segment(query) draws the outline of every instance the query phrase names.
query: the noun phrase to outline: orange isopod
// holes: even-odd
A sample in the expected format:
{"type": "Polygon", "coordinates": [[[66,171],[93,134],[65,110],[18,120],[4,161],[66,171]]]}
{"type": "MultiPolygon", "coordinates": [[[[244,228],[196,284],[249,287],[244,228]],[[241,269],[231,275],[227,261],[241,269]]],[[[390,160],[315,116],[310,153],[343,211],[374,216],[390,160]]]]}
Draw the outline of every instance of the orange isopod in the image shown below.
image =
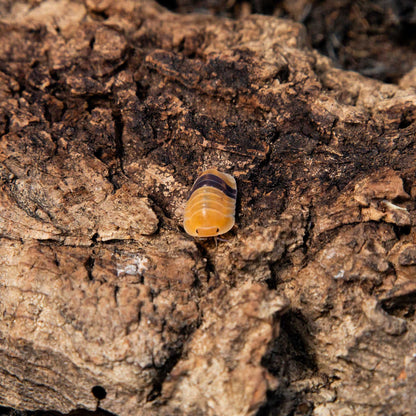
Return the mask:
{"type": "Polygon", "coordinates": [[[216,169],[208,169],[201,174],[194,183],[191,189],[184,213],[184,227],[186,232],[190,235],[196,237],[214,237],[228,232],[233,226],[235,222],[235,210],[237,191],[236,182],[233,176],[220,172],[216,169]]]}

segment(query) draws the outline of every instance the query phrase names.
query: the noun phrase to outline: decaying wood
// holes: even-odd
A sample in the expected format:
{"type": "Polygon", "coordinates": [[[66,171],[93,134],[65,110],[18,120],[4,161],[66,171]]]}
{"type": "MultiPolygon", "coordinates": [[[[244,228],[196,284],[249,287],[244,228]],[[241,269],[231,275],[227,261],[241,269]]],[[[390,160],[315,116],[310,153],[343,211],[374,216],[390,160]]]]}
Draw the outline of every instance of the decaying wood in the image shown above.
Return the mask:
{"type": "Polygon", "coordinates": [[[77,408],[95,409],[97,405],[118,415],[175,415],[410,415],[416,411],[416,327],[414,318],[416,293],[415,171],[416,78],[413,70],[396,85],[389,85],[332,67],[331,62],[308,47],[303,26],[287,20],[252,15],[238,21],[201,15],[174,15],[150,1],[49,0],[41,2],[18,2],[2,7],[0,54],[0,404],[18,409],[51,409],[64,412],[77,408]],[[237,226],[223,241],[193,240],[181,228],[183,204],[192,181],[203,169],[215,166],[236,176],[239,190],[237,226]]]}

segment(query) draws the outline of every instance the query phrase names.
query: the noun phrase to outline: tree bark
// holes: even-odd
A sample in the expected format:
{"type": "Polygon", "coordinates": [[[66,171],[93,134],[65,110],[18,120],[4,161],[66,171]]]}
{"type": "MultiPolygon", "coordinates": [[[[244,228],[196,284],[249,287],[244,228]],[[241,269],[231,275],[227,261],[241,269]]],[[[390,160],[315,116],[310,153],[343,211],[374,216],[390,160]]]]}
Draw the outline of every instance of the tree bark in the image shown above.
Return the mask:
{"type": "Polygon", "coordinates": [[[411,71],[395,86],[335,68],[331,61],[310,48],[303,25],[287,20],[255,15],[236,20],[195,14],[178,16],[148,0],[48,0],[1,5],[0,45],[0,405],[27,410],[49,409],[64,412],[98,407],[118,415],[405,415],[416,413],[416,329],[415,320],[416,280],[415,181],[416,73],[411,71]],[[236,227],[220,241],[192,239],[182,229],[182,212],[191,183],[204,169],[212,167],[235,175],[238,188],[236,227]]]}

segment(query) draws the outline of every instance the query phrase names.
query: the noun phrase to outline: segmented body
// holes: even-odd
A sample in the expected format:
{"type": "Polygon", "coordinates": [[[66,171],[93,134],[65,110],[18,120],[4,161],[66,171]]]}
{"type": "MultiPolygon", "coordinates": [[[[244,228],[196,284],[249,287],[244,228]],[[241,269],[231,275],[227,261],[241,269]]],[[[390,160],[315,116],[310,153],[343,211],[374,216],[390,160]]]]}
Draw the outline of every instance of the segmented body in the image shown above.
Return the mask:
{"type": "Polygon", "coordinates": [[[236,182],[233,176],[220,172],[216,169],[208,169],[199,176],[191,189],[184,213],[184,227],[186,232],[192,236],[199,237],[212,237],[226,233],[232,228],[235,222],[235,208],[237,192],[236,182]]]}

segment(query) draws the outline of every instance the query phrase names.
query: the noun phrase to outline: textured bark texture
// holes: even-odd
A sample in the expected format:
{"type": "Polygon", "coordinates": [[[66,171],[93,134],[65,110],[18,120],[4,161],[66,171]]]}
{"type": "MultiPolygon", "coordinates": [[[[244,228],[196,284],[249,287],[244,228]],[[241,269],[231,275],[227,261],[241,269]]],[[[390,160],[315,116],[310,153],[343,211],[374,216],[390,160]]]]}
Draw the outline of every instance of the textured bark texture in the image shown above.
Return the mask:
{"type": "Polygon", "coordinates": [[[256,14],[233,19],[200,14],[178,15],[146,0],[45,0],[0,3],[0,405],[20,410],[52,410],[62,412],[85,409],[120,415],[290,416],[409,415],[416,414],[416,153],[416,71],[409,71],[395,86],[334,67],[330,60],[310,47],[303,24],[256,14]],[[235,175],[239,191],[236,227],[221,240],[194,240],[184,233],[181,216],[188,191],[198,173],[211,166],[235,175]]]}

